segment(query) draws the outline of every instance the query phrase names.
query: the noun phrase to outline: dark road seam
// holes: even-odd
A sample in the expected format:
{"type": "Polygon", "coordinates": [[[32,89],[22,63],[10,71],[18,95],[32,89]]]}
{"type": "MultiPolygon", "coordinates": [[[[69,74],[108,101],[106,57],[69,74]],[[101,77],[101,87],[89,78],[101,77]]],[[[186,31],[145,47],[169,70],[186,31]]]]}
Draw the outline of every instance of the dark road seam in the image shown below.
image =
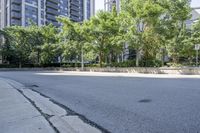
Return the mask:
{"type": "MultiPolygon", "coordinates": [[[[81,120],[87,124],[89,124],[89,125],[98,129],[103,133],[111,133],[111,132],[101,126],[90,120],[85,117],[85,116],[78,113],[77,113],[68,107],[58,102],[50,97],[45,95],[38,91],[33,89],[34,88],[28,88],[21,83],[19,84],[22,84],[25,88],[22,89],[29,89],[39,94],[44,97],[49,99],[52,102],[62,108],[69,113],[65,116],[78,116],[81,120]]],[[[18,88],[13,85],[14,84],[8,83],[13,87],[19,92],[34,106],[41,114],[48,122],[52,128],[53,128],[56,133],[60,133],[58,129],[55,127],[53,125],[49,120],[52,116],[50,116],[47,114],[43,113],[40,109],[40,108],[37,107],[34,101],[33,101],[24,94],[23,91],[22,91],[18,88]]],[[[19,82],[12,79],[9,80],[12,80],[19,83],[19,82]]],[[[9,79],[8,77],[7,79],[9,79]]]]}

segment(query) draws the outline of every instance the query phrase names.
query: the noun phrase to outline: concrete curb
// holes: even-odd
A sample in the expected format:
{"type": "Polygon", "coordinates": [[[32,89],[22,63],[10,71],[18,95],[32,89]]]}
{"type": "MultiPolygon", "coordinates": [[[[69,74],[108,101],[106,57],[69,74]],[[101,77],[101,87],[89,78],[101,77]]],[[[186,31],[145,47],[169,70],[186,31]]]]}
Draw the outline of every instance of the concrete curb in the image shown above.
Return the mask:
{"type": "Polygon", "coordinates": [[[84,68],[84,70],[83,70],[80,68],[0,68],[0,71],[75,71],[96,72],[104,72],[121,73],[137,73],[154,74],[171,74],[188,75],[200,75],[200,68],[196,67],[182,67],[178,68],[164,67],[159,68],[147,67],[149,68],[141,67],[123,68],[114,68],[108,67],[106,68],[84,68]]]}

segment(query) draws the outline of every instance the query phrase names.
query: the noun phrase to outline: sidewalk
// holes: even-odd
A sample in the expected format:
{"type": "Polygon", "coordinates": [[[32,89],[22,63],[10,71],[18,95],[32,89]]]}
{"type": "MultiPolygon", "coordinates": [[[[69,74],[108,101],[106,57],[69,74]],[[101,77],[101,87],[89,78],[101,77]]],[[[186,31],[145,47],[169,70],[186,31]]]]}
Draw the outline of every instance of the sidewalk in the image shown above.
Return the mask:
{"type": "Polygon", "coordinates": [[[51,101],[50,98],[45,97],[36,92],[24,87],[23,85],[14,81],[8,79],[4,79],[0,78],[0,133],[101,133],[101,131],[92,125],[82,120],[79,116],[72,113],[68,112],[67,111],[51,101]],[[20,91],[16,90],[19,89],[20,91]]]}
{"type": "Polygon", "coordinates": [[[37,110],[24,96],[5,81],[3,81],[5,80],[0,78],[0,132],[3,133],[55,133],[54,129],[53,129],[43,116],[37,110]]]}
{"type": "Polygon", "coordinates": [[[104,72],[85,72],[69,71],[53,72],[49,72],[45,71],[43,72],[35,72],[36,75],[43,75],[50,76],[54,75],[71,76],[92,76],[97,77],[95,76],[100,77],[125,77],[142,78],[173,78],[171,79],[178,78],[190,78],[194,79],[192,78],[200,79],[200,75],[188,75],[172,74],[150,74],[134,73],[120,73],[104,72]]]}

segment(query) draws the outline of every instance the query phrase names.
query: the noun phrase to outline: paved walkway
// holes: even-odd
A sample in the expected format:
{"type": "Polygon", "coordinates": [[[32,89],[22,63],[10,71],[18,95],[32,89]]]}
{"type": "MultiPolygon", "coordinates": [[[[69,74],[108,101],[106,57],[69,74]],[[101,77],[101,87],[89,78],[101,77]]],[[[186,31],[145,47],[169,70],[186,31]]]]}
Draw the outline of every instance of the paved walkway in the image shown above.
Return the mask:
{"type": "Polygon", "coordinates": [[[43,116],[37,110],[24,96],[10,85],[3,79],[0,78],[0,132],[3,133],[55,133],[54,129],[53,129],[43,116]]]}
{"type": "Polygon", "coordinates": [[[100,76],[105,77],[130,77],[147,78],[167,78],[168,79],[173,78],[171,79],[178,78],[189,78],[187,79],[191,78],[191,79],[195,78],[200,79],[200,75],[188,75],[172,74],[150,74],[134,73],[120,73],[104,72],[85,72],[69,71],[63,71],[59,72],[55,71],[43,71],[45,72],[39,71],[41,72],[35,72],[36,75],[41,75],[52,76],[56,76],[54,75],[58,76],[62,75],[63,76],[91,76],[102,77],[100,76]]]}

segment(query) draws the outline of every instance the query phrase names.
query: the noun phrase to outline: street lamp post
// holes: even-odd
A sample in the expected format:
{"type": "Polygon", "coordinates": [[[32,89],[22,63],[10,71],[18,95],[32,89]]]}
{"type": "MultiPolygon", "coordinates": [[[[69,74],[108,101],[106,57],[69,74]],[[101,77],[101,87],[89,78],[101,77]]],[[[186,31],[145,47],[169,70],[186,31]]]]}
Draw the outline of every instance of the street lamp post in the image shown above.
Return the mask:
{"type": "Polygon", "coordinates": [[[165,48],[160,48],[161,56],[162,66],[164,66],[165,60],[165,48]]]}
{"type": "Polygon", "coordinates": [[[198,68],[198,50],[196,50],[196,65],[198,68]]]}
{"type": "Polygon", "coordinates": [[[196,54],[196,67],[198,67],[199,58],[198,60],[199,57],[199,54],[200,44],[196,44],[195,46],[196,54]]]}
{"type": "Polygon", "coordinates": [[[84,59],[83,46],[81,49],[81,68],[83,72],[84,69],[84,59]]]}

